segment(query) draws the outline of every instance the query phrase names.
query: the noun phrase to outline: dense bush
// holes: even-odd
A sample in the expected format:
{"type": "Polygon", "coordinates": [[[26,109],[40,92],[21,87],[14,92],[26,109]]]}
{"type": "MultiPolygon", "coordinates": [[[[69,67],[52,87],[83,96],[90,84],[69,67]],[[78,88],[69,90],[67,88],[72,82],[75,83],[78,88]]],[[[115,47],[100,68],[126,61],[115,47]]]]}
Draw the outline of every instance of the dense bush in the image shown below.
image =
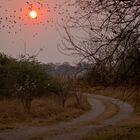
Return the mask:
{"type": "Polygon", "coordinates": [[[85,80],[90,84],[98,85],[101,86],[116,85],[118,86],[124,84],[122,85],[133,86],[137,86],[137,88],[140,84],[140,50],[137,48],[131,48],[125,52],[124,56],[120,57],[120,59],[112,66],[112,63],[107,62],[109,61],[102,62],[95,64],[94,63],[94,67],[88,71],[88,72],[85,76],[85,80]]]}
{"type": "Polygon", "coordinates": [[[9,96],[7,97],[11,96],[10,97],[14,95],[15,91],[14,87],[16,82],[15,74],[16,66],[15,68],[16,64],[16,60],[12,58],[7,56],[4,54],[0,54],[0,96],[5,96],[5,97],[9,96]]]}
{"type": "Polygon", "coordinates": [[[51,90],[49,86],[52,80],[52,77],[49,75],[47,73],[40,63],[39,63],[33,58],[27,59],[23,58],[19,60],[17,60],[5,55],[6,54],[0,54],[0,96],[7,97],[18,97],[21,101],[23,105],[25,110],[29,112],[30,111],[31,103],[34,97],[39,96],[41,96],[47,93],[51,90]]]}
{"type": "Polygon", "coordinates": [[[113,83],[113,78],[111,73],[109,73],[109,71],[104,67],[105,68],[98,67],[94,67],[94,68],[90,70],[86,73],[85,78],[84,78],[86,82],[90,85],[103,86],[107,86],[113,83]]]}

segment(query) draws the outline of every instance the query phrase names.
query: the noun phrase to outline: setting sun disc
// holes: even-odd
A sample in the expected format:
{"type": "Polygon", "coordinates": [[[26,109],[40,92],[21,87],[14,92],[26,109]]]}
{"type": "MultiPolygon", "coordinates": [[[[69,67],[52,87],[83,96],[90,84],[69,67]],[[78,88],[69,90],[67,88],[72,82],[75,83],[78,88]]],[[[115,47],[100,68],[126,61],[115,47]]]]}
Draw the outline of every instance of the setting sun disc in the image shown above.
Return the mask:
{"type": "Polygon", "coordinates": [[[31,10],[29,14],[30,18],[34,19],[37,18],[37,12],[33,10],[32,11],[31,10]]]}

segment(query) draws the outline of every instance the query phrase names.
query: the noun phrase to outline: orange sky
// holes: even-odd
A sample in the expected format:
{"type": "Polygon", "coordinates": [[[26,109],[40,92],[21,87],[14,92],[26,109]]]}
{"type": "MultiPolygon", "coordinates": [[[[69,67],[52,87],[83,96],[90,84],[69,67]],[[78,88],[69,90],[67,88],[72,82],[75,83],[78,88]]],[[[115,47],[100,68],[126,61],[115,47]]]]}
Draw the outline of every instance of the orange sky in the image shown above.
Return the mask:
{"type": "Polygon", "coordinates": [[[73,60],[67,56],[65,56],[59,52],[57,47],[61,42],[61,37],[60,39],[59,34],[56,30],[57,22],[64,18],[64,8],[65,10],[64,6],[63,9],[60,7],[63,0],[37,0],[39,1],[33,0],[27,0],[29,1],[23,0],[22,1],[16,0],[3,0],[0,4],[0,41],[1,42],[0,47],[0,52],[3,52],[13,56],[16,57],[25,51],[25,45],[26,47],[26,51],[32,55],[36,53],[37,53],[40,48],[43,48],[43,50],[38,57],[40,61],[45,62],[43,63],[52,62],[62,62],[67,61],[72,62],[73,60]],[[30,8],[37,11],[38,15],[37,19],[32,19],[29,17],[29,13],[31,10],[30,8]]]}

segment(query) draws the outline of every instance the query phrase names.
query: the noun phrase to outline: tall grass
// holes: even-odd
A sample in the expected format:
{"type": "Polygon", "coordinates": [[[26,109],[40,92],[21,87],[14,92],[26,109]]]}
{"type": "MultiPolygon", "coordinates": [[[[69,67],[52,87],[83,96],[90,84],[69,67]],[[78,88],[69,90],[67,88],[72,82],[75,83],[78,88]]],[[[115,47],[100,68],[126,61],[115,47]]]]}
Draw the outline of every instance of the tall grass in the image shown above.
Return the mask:
{"type": "Polygon", "coordinates": [[[37,98],[33,100],[32,105],[31,111],[30,113],[26,113],[24,112],[22,104],[18,101],[20,100],[12,99],[1,99],[0,102],[0,129],[2,129],[12,126],[10,127],[15,127],[21,125],[19,124],[26,125],[45,125],[55,123],[61,121],[66,121],[73,118],[78,116],[85,112],[85,111],[89,109],[89,105],[86,97],[83,97],[82,101],[80,105],[77,105],[77,102],[74,96],[69,97],[66,103],[65,108],[62,105],[58,96],[54,95],[49,95],[51,96],[37,98]]]}

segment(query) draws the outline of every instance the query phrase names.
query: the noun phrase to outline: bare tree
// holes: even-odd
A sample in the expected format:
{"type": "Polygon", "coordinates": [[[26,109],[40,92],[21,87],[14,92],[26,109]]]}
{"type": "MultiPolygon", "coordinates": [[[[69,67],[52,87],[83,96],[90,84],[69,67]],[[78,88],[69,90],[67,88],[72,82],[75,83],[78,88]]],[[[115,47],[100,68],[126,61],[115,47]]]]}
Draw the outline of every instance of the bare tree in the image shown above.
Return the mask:
{"type": "Polygon", "coordinates": [[[139,66],[140,58],[140,1],[138,0],[81,0],[71,0],[70,2],[74,4],[78,9],[71,15],[69,20],[63,27],[65,32],[63,44],[66,50],[72,51],[72,54],[77,55],[88,61],[94,63],[98,66],[102,66],[107,68],[109,73],[117,73],[119,68],[124,61],[126,61],[126,57],[127,57],[130,51],[137,50],[137,56],[129,55],[129,57],[132,57],[134,63],[131,63],[127,70],[124,72],[129,72],[133,66],[135,69],[135,75],[140,75],[140,70],[139,66]]]}

